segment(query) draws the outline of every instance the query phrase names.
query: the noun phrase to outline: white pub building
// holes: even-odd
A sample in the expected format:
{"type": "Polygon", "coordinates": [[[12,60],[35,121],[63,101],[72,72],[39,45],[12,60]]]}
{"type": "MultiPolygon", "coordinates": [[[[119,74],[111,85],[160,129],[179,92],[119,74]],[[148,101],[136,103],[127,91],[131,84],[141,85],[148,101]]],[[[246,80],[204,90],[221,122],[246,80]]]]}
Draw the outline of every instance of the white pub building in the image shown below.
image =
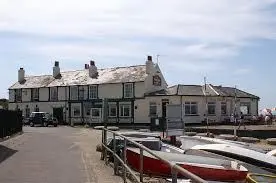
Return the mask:
{"type": "Polygon", "coordinates": [[[210,121],[217,122],[223,121],[233,113],[236,102],[237,109],[242,111],[246,115],[258,115],[258,107],[259,97],[231,87],[216,86],[209,84],[205,86],[197,85],[176,85],[169,87],[157,63],[154,63],[151,56],[148,56],[145,64],[125,67],[121,67],[98,69],[94,61],[90,61],[90,64],[85,64],[85,68],[81,70],[67,71],[61,72],[60,65],[56,60],[53,70],[52,75],[26,76],[24,68],[18,69],[18,81],[9,88],[9,110],[21,110],[24,116],[28,117],[32,111],[36,111],[49,112],[61,122],[66,122],[70,124],[83,123],[98,125],[103,122],[103,99],[107,99],[108,118],[107,122],[113,125],[125,125],[129,126],[133,125],[150,125],[151,119],[158,118],[166,119],[166,104],[177,104],[181,105],[183,110],[181,118],[185,123],[200,123],[204,120],[206,111],[210,121]],[[206,95],[207,99],[208,110],[206,110],[206,95]]]}

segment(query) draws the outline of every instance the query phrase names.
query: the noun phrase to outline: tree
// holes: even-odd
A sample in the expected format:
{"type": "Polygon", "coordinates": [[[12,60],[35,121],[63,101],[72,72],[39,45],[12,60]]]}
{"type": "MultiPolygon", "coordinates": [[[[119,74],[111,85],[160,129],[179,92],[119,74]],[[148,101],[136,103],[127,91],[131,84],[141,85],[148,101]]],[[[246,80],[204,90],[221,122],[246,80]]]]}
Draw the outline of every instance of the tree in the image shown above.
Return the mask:
{"type": "Polygon", "coordinates": [[[1,99],[0,100],[0,106],[4,107],[2,108],[4,109],[8,109],[8,100],[4,98],[3,98],[1,99]]]}

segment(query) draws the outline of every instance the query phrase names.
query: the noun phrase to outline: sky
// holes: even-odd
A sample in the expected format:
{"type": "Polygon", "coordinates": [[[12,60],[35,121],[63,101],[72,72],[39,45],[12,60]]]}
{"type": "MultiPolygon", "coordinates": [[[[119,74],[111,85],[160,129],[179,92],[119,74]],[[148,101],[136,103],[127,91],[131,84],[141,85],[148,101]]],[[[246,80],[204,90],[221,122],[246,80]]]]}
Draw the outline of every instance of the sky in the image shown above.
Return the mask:
{"type": "Polygon", "coordinates": [[[207,78],[207,82],[215,85],[234,86],[260,97],[260,108],[267,107],[276,107],[276,85],[275,81],[276,61],[276,0],[170,0],[122,0],[110,1],[77,0],[0,0],[0,97],[8,98],[8,88],[17,81],[17,72],[20,67],[24,67],[27,75],[51,74],[54,61],[60,61],[61,71],[83,69],[85,64],[94,59],[98,68],[144,64],[147,55],[152,55],[156,62],[158,54],[158,62],[169,85],[180,84],[203,84],[205,75],[207,78]]]}

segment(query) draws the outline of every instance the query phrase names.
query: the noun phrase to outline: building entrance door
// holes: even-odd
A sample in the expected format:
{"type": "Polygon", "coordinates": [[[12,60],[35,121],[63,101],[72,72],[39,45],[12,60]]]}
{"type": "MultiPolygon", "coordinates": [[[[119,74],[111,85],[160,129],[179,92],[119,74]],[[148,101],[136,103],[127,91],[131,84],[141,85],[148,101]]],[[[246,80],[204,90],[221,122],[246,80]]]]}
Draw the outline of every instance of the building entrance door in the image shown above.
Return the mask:
{"type": "Polygon", "coordinates": [[[167,113],[167,104],[169,104],[169,100],[167,99],[162,99],[162,118],[166,119],[167,113]]]}
{"type": "Polygon", "coordinates": [[[60,124],[64,122],[63,115],[63,108],[53,108],[53,117],[57,118],[57,119],[59,123],[60,124]]]}

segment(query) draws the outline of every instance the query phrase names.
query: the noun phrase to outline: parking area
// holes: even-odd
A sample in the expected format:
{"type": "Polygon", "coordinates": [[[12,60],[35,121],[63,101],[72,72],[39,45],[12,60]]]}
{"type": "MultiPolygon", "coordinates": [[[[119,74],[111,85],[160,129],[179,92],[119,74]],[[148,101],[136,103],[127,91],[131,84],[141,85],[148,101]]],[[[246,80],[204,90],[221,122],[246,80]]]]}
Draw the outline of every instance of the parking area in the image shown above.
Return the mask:
{"type": "Polygon", "coordinates": [[[24,133],[0,143],[0,182],[11,183],[84,183],[116,183],[123,182],[121,178],[113,175],[113,171],[112,168],[105,166],[103,162],[100,159],[100,154],[96,152],[96,145],[100,143],[101,137],[100,132],[94,130],[82,128],[75,128],[60,126],[56,128],[52,127],[24,127],[23,129],[24,133]]]}

